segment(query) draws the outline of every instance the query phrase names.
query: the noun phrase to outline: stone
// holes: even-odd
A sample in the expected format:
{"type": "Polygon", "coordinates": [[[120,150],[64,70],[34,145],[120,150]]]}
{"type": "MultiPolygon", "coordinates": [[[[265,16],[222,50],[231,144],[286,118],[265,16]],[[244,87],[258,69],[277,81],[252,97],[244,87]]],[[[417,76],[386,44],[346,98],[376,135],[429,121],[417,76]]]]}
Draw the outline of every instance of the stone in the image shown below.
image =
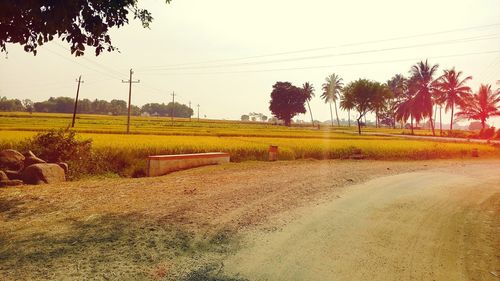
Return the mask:
{"type": "Polygon", "coordinates": [[[18,171],[14,171],[6,170],[4,171],[8,178],[8,179],[13,180],[20,180],[21,178],[21,173],[18,171]]]}
{"type": "Polygon", "coordinates": [[[9,179],[6,173],[0,170],[0,181],[9,180],[9,179]]]}
{"type": "Polygon", "coordinates": [[[63,168],[64,171],[67,176],[69,169],[69,168],[68,164],[63,162],[61,162],[57,164],[62,168],[63,168]]]}
{"type": "Polygon", "coordinates": [[[15,186],[23,185],[23,181],[21,180],[0,180],[0,187],[15,186]]]}
{"type": "Polygon", "coordinates": [[[0,168],[5,168],[9,170],[16,170],[16,171],[20,170],[24,167],[23,162],[25,158],[21,153],[15,150],[11,149],[7,149],[0,152],[0,168]]]}
{"type": "Polygon", "coordinates": [[[22,175],[21,177],[24,183],[28,184],[32,184],[36,185],[46,183],[53,183],[64,182],[66,179],[64,169],[57,164],[47,163],[40,163],[38,164],[34,164],[27,167],[22,171],[22,175]]]}
{"type": "Polygon", "coordinates": [[[29,150],[25,153],[24,154],[25,158],[24,163],[24,167],[27,167],[34,164],[45,163],[46,163],[46,161],[37,157],[32,151],[29,150]]]}

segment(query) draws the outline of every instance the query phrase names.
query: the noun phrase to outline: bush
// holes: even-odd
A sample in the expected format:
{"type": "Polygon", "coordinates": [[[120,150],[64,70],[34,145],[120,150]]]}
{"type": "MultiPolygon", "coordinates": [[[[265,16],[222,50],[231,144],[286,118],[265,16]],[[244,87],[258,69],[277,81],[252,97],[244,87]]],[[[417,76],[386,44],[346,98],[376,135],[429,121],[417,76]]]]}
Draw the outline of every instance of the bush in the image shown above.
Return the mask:
{"type": "Polygon", "coordinates": [[[494,137],[495,135],[495,127],[489,127],[491,128],[482,129],[479,133],[479,138],[484,139],[490,139],[494,137]]]}
{"type": "Polygon", "coordinates": [[[45,133],[40,133],[31,138],[26,140],[21,146],[23,149],[33,151],[35,155],[51,163],[66,162],[70,167],[69,178],[74,178],[89,173],[89,166],[92,162],[92,139],[78,140],[74,131],[54,130],[45,133]]]}
{"type": "Polygon", "coordinates": [[[500,139],[500,128],[496,133],[494,137],[494,139],[498,139],[496,140],[500,139]]]}

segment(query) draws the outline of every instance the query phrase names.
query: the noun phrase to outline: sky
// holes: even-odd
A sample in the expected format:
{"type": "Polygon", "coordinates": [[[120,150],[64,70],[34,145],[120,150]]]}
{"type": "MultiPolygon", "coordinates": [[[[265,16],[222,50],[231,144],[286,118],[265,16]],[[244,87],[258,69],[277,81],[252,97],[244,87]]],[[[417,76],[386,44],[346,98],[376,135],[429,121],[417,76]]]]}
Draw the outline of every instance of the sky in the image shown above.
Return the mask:
{"type": "MultiPolygon", "coordinates": [[[[161,0],[139,0],[139,6],[152,12],[154,20],[149,29],[144,29],[137,20],[120,29],[113,29],[110,35],[114,44],[121,52],[105,53],[96,58],[91,48],[84,57],[74,58],[68,50],[69,46],[58,39],[40,48],[36,56],[24,52],[20,45],[8,45],[8,55],[0,53],[0,96],[41,101],[53,96],[75,96],[78,75],[84,78],[79,97],[93,99],[128,99],[128,85],[121,82],[128,79],[129,69],[134,69],[134,80],[139,79],[140,83],[133,85],[132,103],[138,105],[155,102],[159,103],[172,101],[171,93],[175,92],[177,101],[185,104],[200,105],[200,115],[215,119],[239,119],[242,114],[260,112],[270,116],[268,109],[272,85],[278,81],[288,81],[299,87],[305,82],[310,82],[317,88],[311,106],[315,119],[323,121],[330,119],[329,106],[319,99],[324,78],[332,73],[340,74],[345,84],[361,77],[383,82],[399,73],[406,75],[413,64],[427,58],[431,64],[439,64],[439,73],[452,67],[474,77],[469,84],[475,91],[483,83],[493,84],[495,88],[500,87],[496,82],[500,77],[500,0],[425,0],[417,1],[395,0],[362,1],[358,0],[342,1],[312,0],[304,1],[282,0],[173,0],[170,5],[161,0]]],[[[309,120],[309,113],[298,115],[298,119],[309,120]]],[[[340,118],[347,118],[347,112],[339,112],[340,118]]],[[[500,127],[500,120],[496,119],[493,124],[500,127]]]]}

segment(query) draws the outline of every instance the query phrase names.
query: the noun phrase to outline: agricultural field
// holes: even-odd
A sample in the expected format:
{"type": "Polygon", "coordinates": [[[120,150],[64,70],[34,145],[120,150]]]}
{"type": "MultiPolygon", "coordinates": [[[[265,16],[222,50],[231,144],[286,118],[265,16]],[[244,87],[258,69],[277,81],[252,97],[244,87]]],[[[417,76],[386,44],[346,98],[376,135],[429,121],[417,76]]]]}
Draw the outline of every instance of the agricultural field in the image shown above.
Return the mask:
{"type": "MultiPolygon", "coordinates": [[[[124,134],[126,117],[118,116],[83,115],[78,117],[75,128],[78,140],[91,139],[96,161],[117,163],[104,169],[103,173],[112,173],[124,176],[143,176],[147,155],[192,153],[218,151],[230,153],[232,162],[255,160],[260,161],[267,160],[268,145],[278,145],[280,160],[313,159],[348,159],[356,150],[361,149],[365,158],[379,160],[414,160],[470,157],[471,148],[477,148],[482,157],[494,157],[500,155],[499,149],[489,145],[438,142],[406,139],[385,136],[357,135],[354,127],[327,127],[317,128],[276,126],[271,124],[249,123],[230,121],[175,119],[173,124],[171,118],[143,117],[132,117],[131,134],[124,134]]],[[[52,114],[2,113],[0,117],[0,148],[23,148],[23,141],[47,130],[68,128],[71,121],[71,114],[52,114]]],[[[401,133],[401,130],[379,129],[383,133],[401,133]]],[[[378,132],[376,128],[367,128],[369,132],[378,132]]]]}

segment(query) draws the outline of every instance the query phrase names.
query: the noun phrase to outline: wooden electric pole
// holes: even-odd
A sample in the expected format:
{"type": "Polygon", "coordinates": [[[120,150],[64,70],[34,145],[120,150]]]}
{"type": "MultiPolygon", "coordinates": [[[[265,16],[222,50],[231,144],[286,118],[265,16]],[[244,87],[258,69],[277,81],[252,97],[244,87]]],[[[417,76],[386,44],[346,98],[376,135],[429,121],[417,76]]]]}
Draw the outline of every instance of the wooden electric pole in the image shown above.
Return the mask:
{"type": "Polygon", "coordinates": [[[85,82],[81,80],[81,75],[80,75],[77,81],[78,83],[76,96],[74,104],[74,110],[73,114],[72,123],[71,127],[74,128],[76,116],[77,111],[77,107],[79,96],[80,84],[85,82]]]}
{"type": "Polygon", "coordinates": [[[130,76],[128,81],[122,80],[122,83],[129,83],[129,92],[128,105],[128,109],[127,128],[127,134],[131,133],[130,132],[130,125],[131,107],[131,99],[132,83],[140,83],[140,80],[134,81],[132,79],[133,71],[134,70],[130,69],[130,76]]]}
{"type": "Polygon", "coordinates": [[[198,103],[197,108],[197,115],[198,123],[200,121],[199,112],[200,105],[198,103]]]}
{"type": "Polygon", "coordinates": [[[175,104],[175,92],[174,92],[170,95],[172,95],[172,104],[171,117],[172,127],[174,124],[174,116],[175,110],[174,112],[175,104]]]}

